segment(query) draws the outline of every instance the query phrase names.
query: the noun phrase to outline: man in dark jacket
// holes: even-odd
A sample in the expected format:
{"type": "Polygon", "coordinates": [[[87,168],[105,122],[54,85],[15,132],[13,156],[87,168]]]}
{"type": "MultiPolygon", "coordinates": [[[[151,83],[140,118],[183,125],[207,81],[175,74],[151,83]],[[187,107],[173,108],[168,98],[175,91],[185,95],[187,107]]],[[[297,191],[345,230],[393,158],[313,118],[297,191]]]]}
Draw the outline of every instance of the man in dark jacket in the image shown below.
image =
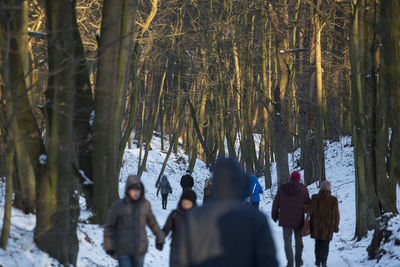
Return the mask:
{"type": "Polygon", "coordinates": [[[187,189],[192,189],[194,185],[194,180],[192,176],[191,175],[189,170],[187,170],[185,175],[181,178],[180,184],[184,192],[187,189]]]}
{"type": "Polygon", "coordinates": [[[266,217],[257,210],[242,205],[242,197],[249,189],[249,178],[234,159],[220,158],[214,168],[212,185],[215,198],[201,207],[191,210],[187,215],[177,236],[177,240],[172,249],[170,266],[175,267],[199,266],[206,267],[228,266],[233,267],[262,267],[277,267],[276,252],[266,217]]]}
{"type": "Polygon", "coordinates": [[[292,247],[292,233],[294,232],[296,246],[295,259],[296,266],[303,266],[302,255],[303,247],[301,229],[304,223],[304,217],[305,207],[309,202],[310,199],[308,191],[306,187],[300,183],[301,175],[297,172],[293,172],[291,175],[291,181],[280,186],[273,203],[272,212],[272,219],[276,222],[279,218],[279,226],[283,227],[283,233],[285,248],[285,253],[288,261],[287,266],[292,267],[294,263],[292,247]]]}
{"type": "Polygon", "coordinates": [[[156,237],[156,245],[157,249],[162,250],[165,238],[152,212],[150,204],[145,198],[143,185],[135,175],[130,175],[127,179],[124,198],[114,202],[109,211],[104,228],[104,249],[109,255],[118,257],[119,267],[142,267],[144,263],[144,257],[148,247],[148,240],[146,230],[146,225],[149,226],[156,237]]]}
{"type": "Polygon", "coordinates": [[[322,183],[320,193],[313,195],[308,207],[308,213],[310,214],[311,222],[311,238],[315,239],[315,246],[316,266],[321,266],[326,267],[329,250],[329,244],[332,239],[334,231],[336,234],[339,230],[339,217],[338,202],[337,198],[331,195],[331,183],[327,181],[322,183]]]}

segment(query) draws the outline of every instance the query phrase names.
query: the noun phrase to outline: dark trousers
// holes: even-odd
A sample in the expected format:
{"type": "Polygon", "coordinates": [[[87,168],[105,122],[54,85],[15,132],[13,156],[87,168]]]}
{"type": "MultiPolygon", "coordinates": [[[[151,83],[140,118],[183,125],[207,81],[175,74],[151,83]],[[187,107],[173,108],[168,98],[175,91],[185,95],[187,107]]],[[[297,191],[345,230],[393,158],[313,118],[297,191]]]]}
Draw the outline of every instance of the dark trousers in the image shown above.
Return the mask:
{"type": "Polygon", "coordinates": [[[258,209],[259,209],[259,202],[252,202],[252,207],[254,207],[258,209]]]}
{"type": "Polygon", "coordinates": [[[302,240],[301,229],[295,230],[297,229],[283,227],[283,232],[285,252],[288,264],[287,265],[288,267],[292,267],[294,263],[292,245],[292,234],[294,231],[296,249],[295,250],[295,260],[296,266],[302,266],[303,264],[302,258],[303,244],[302,240]]]}
{"type": "Polygon", "coordinates": [[[315,249],[316,265],[319,266],[322,264],[322,266],[326,266],[329,250],[329,248],[330,240],[320,240],[316,239],[315,242],[315,249]]]}
{"type": "Polygon", "coordinates": [[[165,209],[167,208],[167,203],[168,193],[166,194],[162,194],[162,208],[165,209]]]}
{"type": "Polygon", "coordinates": [[[143,267],[144,263],[144,259],[145,255],[134,257],[121,254],[119,255],[118,256],[118,263],[119,267],[143,267]]]}

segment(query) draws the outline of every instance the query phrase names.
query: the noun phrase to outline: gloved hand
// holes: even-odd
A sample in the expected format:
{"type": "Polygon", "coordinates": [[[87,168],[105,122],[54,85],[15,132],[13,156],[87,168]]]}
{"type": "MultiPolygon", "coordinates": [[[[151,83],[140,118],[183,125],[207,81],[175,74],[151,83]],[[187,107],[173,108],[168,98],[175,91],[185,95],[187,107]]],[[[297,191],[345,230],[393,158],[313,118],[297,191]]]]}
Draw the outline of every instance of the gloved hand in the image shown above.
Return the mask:
{"type": "Polygon", "coordinates": [[[162,251],[163,249],[164,243],[156,243],[156,248],[157,250],[162,251]]]}
{"type": "Polygon", "coordinates": [[[115,255],[115,251],[113,250],[109,250],[105,252],[112,257],[116,256],[115,255]]]}

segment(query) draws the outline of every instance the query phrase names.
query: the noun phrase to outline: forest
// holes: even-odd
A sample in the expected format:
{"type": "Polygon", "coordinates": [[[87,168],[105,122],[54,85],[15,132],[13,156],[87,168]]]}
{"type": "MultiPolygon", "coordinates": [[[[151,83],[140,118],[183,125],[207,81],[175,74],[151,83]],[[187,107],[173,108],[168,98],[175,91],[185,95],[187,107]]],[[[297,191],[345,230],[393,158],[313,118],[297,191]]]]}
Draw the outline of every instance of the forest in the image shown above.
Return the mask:
{"type": "Polygon", "coordinates": [[[154,187],[165,171],[168,160],[181,146],[188,157],[188,167],[192,172],[199,159],[210,168],[218,157],[228,155],[238,160],[246,171],[264,178],[266,190],[272,186],[271,165],[276,164],[278,185],[288,182],[290,176],[288,155],[300,148],[301,155],[295,164],[304,171],[304,185],[323,182],[326,178],[325,154],[326,143],[339,141],[342,136],[350,136],[354,150],[356,221],[353,235],[359,240],[375,227],[376,219],[389,212],[397,215],[396,188],[400,181],[400,51],[400,0],[77,0],[65,1],[43,0],[0,0],[0,184],[4,186],[4,213],[1,231],[0,247],[5,250],[9,241],[12,207],[36,216],[34,243],[62,264],[76,264],[78,251],[77,224],[80,211],[79,196],[84,196],[87,208],[94,212],[90,222],[104,224],[109,207],[118,197],[119,176],[125,150],[135,145],[140,149],[137,169],[139,178],[146,171],[152,138],[159,137],[166,157],[154,187]]]}

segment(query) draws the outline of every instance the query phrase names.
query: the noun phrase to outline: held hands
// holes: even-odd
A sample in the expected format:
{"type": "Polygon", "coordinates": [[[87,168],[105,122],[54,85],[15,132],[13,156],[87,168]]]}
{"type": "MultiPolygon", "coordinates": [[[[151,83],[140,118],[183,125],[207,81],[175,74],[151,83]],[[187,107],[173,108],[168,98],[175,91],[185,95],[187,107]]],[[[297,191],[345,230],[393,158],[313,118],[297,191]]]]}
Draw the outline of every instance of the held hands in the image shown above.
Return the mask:
{"type": "Polygon", "coordinates": [[[163,249],[164,243],[162,243],[156,242],[156,248],[157,250],[162,251],[163,249]]]}
{"type": "Polygon", "coordinates": [[[116,254],[115,256],[115,251],[113,250],[107,250],[106,253],[110,256],[114,258],[115,258],[116,254]]]}

